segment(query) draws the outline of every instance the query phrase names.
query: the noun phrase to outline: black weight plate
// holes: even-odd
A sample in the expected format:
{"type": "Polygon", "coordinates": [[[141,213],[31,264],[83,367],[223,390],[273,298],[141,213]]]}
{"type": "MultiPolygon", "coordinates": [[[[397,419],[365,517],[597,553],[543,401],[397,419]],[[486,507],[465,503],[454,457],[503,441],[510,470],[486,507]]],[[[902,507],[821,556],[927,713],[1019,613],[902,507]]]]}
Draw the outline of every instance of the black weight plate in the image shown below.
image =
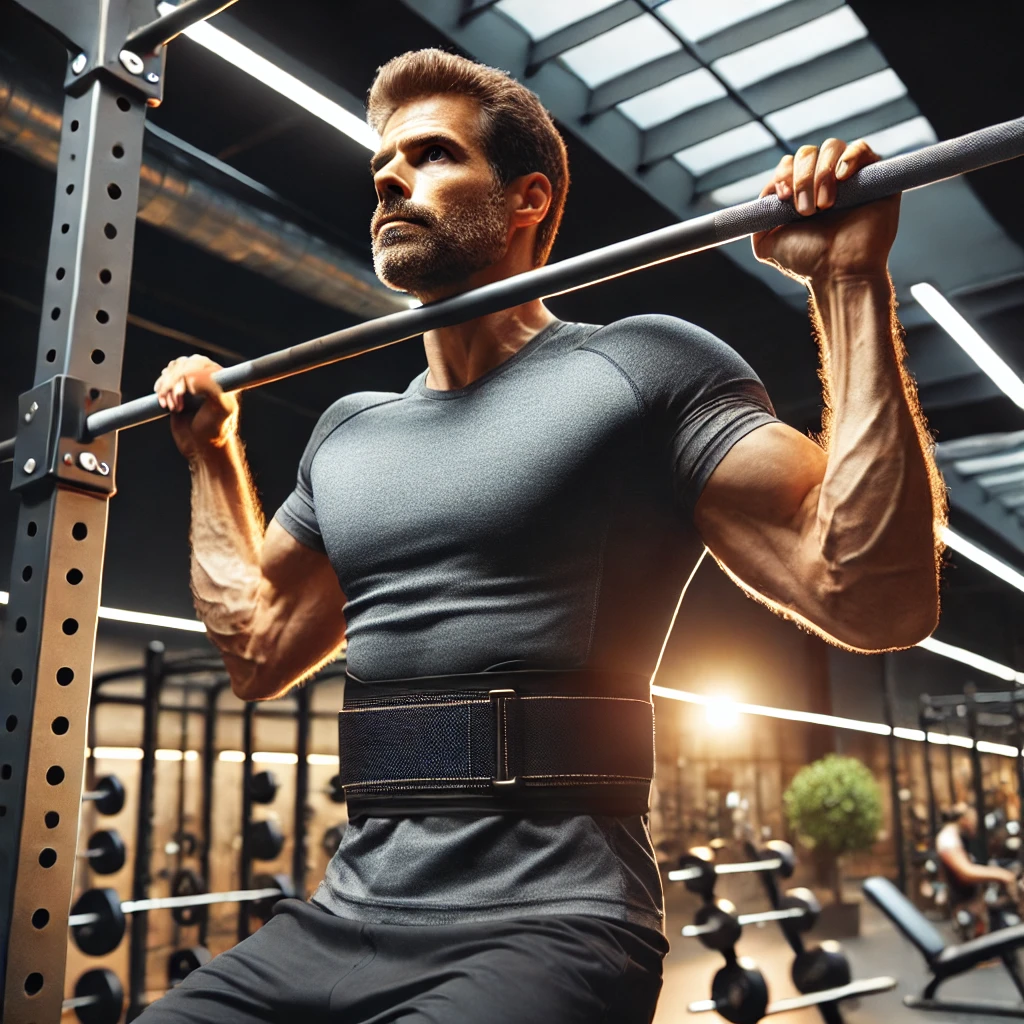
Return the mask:
{"type": "Polygon", "coordinates": [[[346,826],[344,822],[328,828],[325,832],[322,839],[322,850],[329,856],[333,857],[339,846],[342,840],[346,826]]]}
{"type": "Polygon", "coordinates": [[[168,988],[174,988],[179,984],[193,971],[207,963],[212,959],[212,955],[207,947],[200,945],[175,950],[168,956],[168,988]]]}
{"type": "Polygon", "coordinates": [[[253,889],[277,888],[280,894],[253,901],[251,905],[251,910],[254,916],[264,922],[268,920],[277,901],[283,898],[296,898],[296,892],[291,876],[280,873],[276,874],[261,874],[254,877],[253,882],[253,889]]]}
{"type": "Polygon", "coordinates": [[[126,858],[126,850],[124,842],[117,830],[102,830],[94,833],[90,836],[88,843],[88,850],[91,854],[88,860],[90,868],[98,874],[104,875],[116,873],[124,866],[126,858]]]}
{"type": "MultiPolygon", "coordinates": [[[[184,868],[176,872],[171,881],[171,896],[191,896],[207,893],[205,881],[195,870],[184,868]]],[[[206,919],[208,911],[208,905],[194,905],[196,906],[175,907],[171,909],[172,918],[181,926],[194,926],[203,923],[206,919]]]]}
{"type": "Polygon", "coordinates": [[[338,803],[346,803],[346,798],[345,791],[342,785],[340,774],[335,774],[330,780],[329,784],[330,788],[328,792],[329,799],[333,802],[338,803]]]}
{"type": "Polygon", "coordinates": [[[103,793],[101,797],[97,798],[94,802],[99,813],[108,816],[118,814],[123,808],[125,800],[125,790],[119,778],[115,775],[107,775],[98,780],[95,787],[95,791],[103,793]]]}
{"type": "Polygon", "coordinates": [[[125,917],[120,907],[120,898],[116,890],[109,888],[98,888],[85,891],[72,907],[71,914],[99,914],[99,920],[93,923],[74,926],[71,930],[76,945],[85,954],[91,956],[102,956],[114,950],[119,944],[125,934],[125,917]]]}
{"type": "Polygon", "coordinates": [[[271,804],[276,797],[280,785],[277,775],[271,771],[265,770],[254,774],[251,779],[249,790],[252,801],[261,804],[271,804]]]}
{"type": "Polygon", "coordinates": [[[75,998],[92,997],[97,1001],[89,1005],[76,1008],[75,1012],[81,1024],[117,1024],[121,1016],[124,998],[123,987],[117,975],[109,969],[94,969],[83,974],[77,981],[74,992],[75,998]]]}
{"type": "Polygon", "coordinates": [[[250,848],[253,859],[266,861],[274,859],[280,855],[284,845],[284,836],[279,824],[272,818],[250,823],[249,838],[250,848]]]}

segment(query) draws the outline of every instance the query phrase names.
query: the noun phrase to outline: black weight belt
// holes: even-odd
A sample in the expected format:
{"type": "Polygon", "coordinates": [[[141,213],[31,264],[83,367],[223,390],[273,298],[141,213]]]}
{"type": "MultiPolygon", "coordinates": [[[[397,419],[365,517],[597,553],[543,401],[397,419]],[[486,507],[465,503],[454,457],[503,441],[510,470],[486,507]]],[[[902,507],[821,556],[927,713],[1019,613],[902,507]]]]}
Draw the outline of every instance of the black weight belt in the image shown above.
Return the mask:
{"type": "Polygon", "coordinates": [[[654,761],[653,707],[646,675],[582,671],[516,671],[401,679],[369,684],[348,675],[343,709],[339,716],[340,781],[345,790],[350,817],[468,813],[637,815],[647,813],[654,761]]]}

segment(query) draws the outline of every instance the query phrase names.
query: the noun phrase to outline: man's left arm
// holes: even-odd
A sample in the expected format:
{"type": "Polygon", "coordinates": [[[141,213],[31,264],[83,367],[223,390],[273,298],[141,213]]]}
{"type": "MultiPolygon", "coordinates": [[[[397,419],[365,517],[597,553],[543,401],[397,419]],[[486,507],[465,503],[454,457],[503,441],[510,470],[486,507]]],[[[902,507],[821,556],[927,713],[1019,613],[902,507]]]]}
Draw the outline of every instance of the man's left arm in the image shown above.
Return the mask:
{"type": "MultiPolygon", "coordinates": [[[[914,387],[903,366],[904,351],[886,264],[898,221],[898,196],[846,212],[837,212],[756,236],[755,255],[808,285],[812,317],[820,337],[826,413],[821,445],[779,422],[762,426],[738,440],[712,473],[695,508],[695,523],[712,554],[747,591],[834,642],[868,652],[910,646],[931,633],[939,615],[936,530],[944,515],[944,496],[914,387]]],[[[833,139],[784,159],[764,194],[774,191],[806,215],[832,206],[839,180],[878,158],[862,141],[849,146],[833,139]]]]}

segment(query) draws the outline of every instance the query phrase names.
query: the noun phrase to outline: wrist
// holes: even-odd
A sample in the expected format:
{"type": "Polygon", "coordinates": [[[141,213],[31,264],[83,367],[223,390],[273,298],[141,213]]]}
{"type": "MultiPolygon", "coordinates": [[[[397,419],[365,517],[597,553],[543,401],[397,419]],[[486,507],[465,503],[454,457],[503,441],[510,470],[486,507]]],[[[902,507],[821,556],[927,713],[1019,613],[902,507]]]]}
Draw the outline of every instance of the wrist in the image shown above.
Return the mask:
{"type": "Polygon", "coordinates": [[[188,456],[189,465],[195,471],[204,469],[216,471],[232,465],[234,461],[237,437],[236,433],[232,432],[223,437],[203,443],[195,448],[188,456]]]}
{"type": "Polygon", "coordinates": [[[891,290],[891,280],[886,264],[879,267],[869,267],[854,269],[827,268],[805,278],[811,294],[823,296],[837,287],[848,286],[874,288],[880,288],[886,291],[891,290]]]}

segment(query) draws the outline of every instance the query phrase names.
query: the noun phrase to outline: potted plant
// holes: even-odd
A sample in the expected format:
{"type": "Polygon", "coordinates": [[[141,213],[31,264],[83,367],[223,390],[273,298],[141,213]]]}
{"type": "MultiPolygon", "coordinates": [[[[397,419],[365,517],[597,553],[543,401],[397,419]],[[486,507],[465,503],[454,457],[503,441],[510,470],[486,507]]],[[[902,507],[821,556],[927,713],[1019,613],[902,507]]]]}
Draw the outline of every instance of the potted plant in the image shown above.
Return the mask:
{"type": "Polygon", "coordinates": [[[829,875],[835,903],[822,914],[823,929],[837,935],[856,935],[859,931],[859,903],[845,903],[842,896],[840,858],[845,854],[870,848],[875,842],[882,823],[883,809],[880,789],[870,770],[856,758],[831,754],[802,768],[794,777],[783,797],[787,818],[801,844],[813,850],[829,875]]]}

